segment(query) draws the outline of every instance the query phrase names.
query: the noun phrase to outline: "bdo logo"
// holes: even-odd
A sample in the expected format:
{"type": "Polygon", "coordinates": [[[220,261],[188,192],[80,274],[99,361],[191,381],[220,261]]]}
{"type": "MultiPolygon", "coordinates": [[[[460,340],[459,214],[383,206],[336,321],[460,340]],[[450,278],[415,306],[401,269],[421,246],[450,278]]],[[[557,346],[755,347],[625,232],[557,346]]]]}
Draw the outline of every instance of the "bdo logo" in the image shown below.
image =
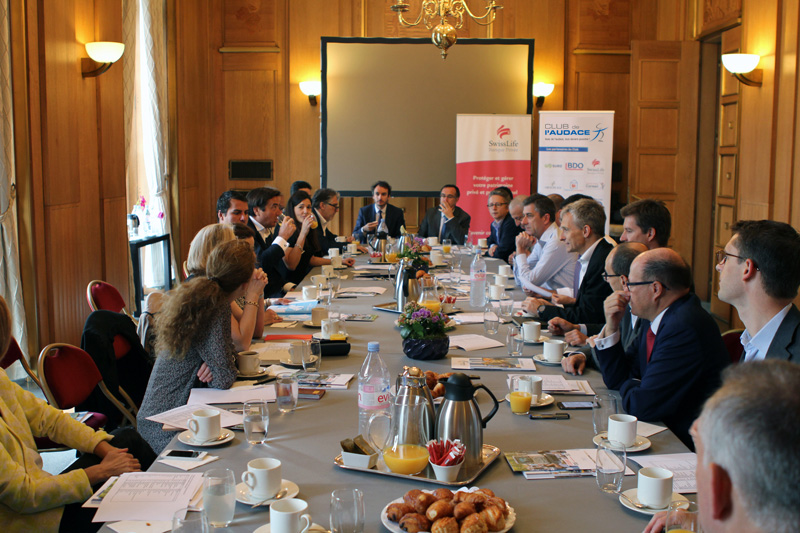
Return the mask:
{"type": "Polygon", "coordinates": [[[579,170],[584,168],[584,167],[583,163],[577,162],[569,162],[565,164],[565,169],[570,170],[579,170]]]}

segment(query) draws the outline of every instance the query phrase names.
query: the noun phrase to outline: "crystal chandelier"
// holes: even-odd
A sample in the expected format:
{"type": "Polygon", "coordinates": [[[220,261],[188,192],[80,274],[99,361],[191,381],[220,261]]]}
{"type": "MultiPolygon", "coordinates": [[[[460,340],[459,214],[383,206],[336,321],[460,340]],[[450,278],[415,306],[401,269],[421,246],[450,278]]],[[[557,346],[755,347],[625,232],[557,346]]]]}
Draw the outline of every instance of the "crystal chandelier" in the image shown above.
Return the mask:
{"type": "Polygon", "coordinates": [[[441,49],[442,58],[446,59],[448,48],[455,44],[457,40],[456,30],[462,27],[465,13],[479,25],[488,26],[495,20],[496,10],[503,7],[496,4],[496,0],[484,0],[487,2],[486,9],[483,15],[479,16],[471,12],[467,4],[467,0],[423,0],[419,14],[414,22],[406,21],[402,13],[409,12],[409,3],[405,0],[396,0],[396,4],[391,6],[392,10],[397,13],[400,24],[406,27],[412,27],[424,22],[426,28],[432,31],[432,40],[434,45],[441,49]],[[448,18],[453,19],[453,24],[449,23],[448,18]]]}

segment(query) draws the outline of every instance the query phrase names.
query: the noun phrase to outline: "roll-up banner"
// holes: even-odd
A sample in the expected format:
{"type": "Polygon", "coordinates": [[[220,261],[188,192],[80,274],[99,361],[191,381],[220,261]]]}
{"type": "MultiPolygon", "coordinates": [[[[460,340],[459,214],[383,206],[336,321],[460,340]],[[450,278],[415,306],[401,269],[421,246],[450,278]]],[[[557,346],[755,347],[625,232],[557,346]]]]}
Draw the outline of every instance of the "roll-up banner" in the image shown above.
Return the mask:
{"type": "Polygon", "coordinates": [[[492,220],[487,207],[489,192],[500,186],[505,186],[512,190],[513,196],[530,194],[531,156],[531,115],[476,115],[458,114],[457,119],[457,145],[456,150],[457,184],[461,193],[458,205],[471,216],[469,241],[475,243],[478,238],[488,238],[492,220]]]}
{"type": "Polygon", "coordinates": [[[602,204],[606,212],[606,234],[609,228],[614,111],[539,111],[539,122],[538,192],[545,195],[556,193],[566,198],[571,195],[578,193],[590,196],[602,204]]]}

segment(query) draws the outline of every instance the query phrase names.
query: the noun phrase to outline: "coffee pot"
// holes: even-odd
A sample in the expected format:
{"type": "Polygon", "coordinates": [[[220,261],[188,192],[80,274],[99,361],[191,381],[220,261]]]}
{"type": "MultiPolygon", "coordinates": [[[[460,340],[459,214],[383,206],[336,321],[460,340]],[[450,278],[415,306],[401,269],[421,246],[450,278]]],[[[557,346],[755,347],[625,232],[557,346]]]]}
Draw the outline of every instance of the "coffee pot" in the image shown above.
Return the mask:
{"type": "Polygon", "coordinates": [[[482,465],[483,429],[497,411],[499,404],[492,392],[483,384],[473,385],[470,377],[462,373],[454,373],[447,380],[441,381],[445,387],[444,399],[437,414],[435,435],[437,439],[447,439],[451,440],[460,439],[466,448],[465,463],[464,467],[468,472],[473,472],[482,465]],[[481,418],[481,412],[474,397],[477,389],[484,389],[494,402],[493,408],[485,418],[481,418]]]}
{"type": "Polygon", "coordinates": [[[411,261],[406,258],[402,258],[399,263],[395,279],[395,298],[397,301],[397,311],[402,312],[407,302],[412,301],[416,301],[419,297],[419,284],[416,278],[416,270],[411,267],[411,261]]]}
{"type": "Polygon", "coordinates": [[[396,382],[397,393],[396,396],[396,403],[409,405],[414,403],[414,397],[420,397],[424,399],[426,403],[426,407],[424,410],[424,423],[427,428],[428,435],[433,435],[435,427],[435,412],[433,398],[430,390],[427,384],[425,376],[421,369],[417,367],[404,366],[402,373],[398,375],[396,382]]]}

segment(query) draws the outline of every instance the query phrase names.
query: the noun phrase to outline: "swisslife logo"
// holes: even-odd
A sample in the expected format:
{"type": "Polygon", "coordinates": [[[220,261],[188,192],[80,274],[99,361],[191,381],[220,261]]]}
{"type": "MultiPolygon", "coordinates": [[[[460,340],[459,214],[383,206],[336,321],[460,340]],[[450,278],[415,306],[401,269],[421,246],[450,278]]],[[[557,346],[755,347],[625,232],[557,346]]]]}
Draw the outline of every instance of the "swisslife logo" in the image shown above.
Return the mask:
{"type": "Polygon", "coordinates": [[[503,125],[501,125],[497,130],[497,134],[500,139],[502,140],[504,136],[509,135],[510,135],[511,131],[510,128],[507,127],[503,125]]]}
{"type": "Polygon", "coordinates": [[[519,143],[517,140],[513,140],[513,136],[510,128],[504,125],[500,125],[496,131],[496,136],[500,139],[499,141],[492,139],[489,140],[489,151],[518,151],[519,143]],[[512,137],[508,139],[503,139],[506,137],[512,137]]]}

